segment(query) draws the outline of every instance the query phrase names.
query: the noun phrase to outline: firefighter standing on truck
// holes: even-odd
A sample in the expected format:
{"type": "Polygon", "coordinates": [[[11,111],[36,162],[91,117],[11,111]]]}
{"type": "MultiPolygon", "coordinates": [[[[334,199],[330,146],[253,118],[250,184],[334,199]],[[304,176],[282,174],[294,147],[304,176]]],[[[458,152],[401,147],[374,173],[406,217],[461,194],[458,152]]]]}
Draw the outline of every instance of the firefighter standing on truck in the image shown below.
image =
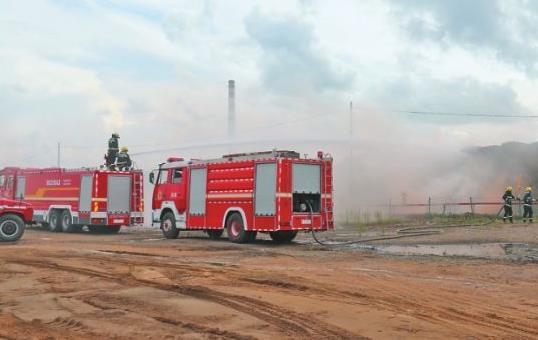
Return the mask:
{"type": "Polygon", "coordinates": [[[126,147],[122,147],[120,152],[117,156],[117,160],[116,164],[118,169],[121,170],[131,170],[132,168],[132,162],[130,157],[128,153],[128,148],[126,147]]]}
{"type": "Polygon", "coordinates": [[[513,224],[513,216],[512,201],[517,198],[512,194],[512,187],[508,186],[502,198],[504,202],[504,213],[503,222],[506,223],[506,220],[509,219],[511,224],[512,222],[513,224]]]}
{"type": "Polygon", "coordinates": [[[533,223],[533,210],[532,205],[534,201],[534,199],[532,196],[532,188],[527,186],[526,191],[526,192],[523,198],[524,210],[523,218],[523,222],[526,222],[527,217],[528,218],[530,223],[533,223]]]}
{"type": "Polygon", "coordinates": [[[113,133],[111,137],[108,142],[108,150],[106,158],[106,167],[111,170],[114,170],[114,165],[116,162],[119,150],[119,139],[120,137],[118,133],[113,133]]]}

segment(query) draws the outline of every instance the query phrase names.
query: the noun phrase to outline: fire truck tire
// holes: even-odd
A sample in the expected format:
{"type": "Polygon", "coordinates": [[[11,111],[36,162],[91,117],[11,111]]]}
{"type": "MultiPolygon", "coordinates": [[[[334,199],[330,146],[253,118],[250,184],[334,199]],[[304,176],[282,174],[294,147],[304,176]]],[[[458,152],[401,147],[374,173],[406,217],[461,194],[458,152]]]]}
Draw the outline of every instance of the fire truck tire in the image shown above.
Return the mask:
{"type": "Polygon", "coordinates": [[[18,216],[13,214],[8,214],[0,216],[0,241],[5,242],[12,242],[16,241],[20,239],[24,233],[25,227],[24,221],[18,216]]]}
{"type": "Polygon", "coordinates": [[[229,216],[226,222],[226,227],[229,240],[234,243],[245,243],[249,242],[251,237],[252,233],[245,230],[244,223],[240,214],[238,213],[234,213],[229,216]]]}
{"type": "Polygon", "coordinates": [[[219,229],[215,230],[207,230],[207,233],[210,239],[215,240],[216,240],[220,239],[223,234],[224,230],[222,229],[219,229]]]}
{"type": "Polygon", "coordinates": [[[248,242],[253,242],[255,241],[257,236],[257,232],[255,231],[250,231],[249,233],[248,231],[249,238],[248,242]]]}
{"type": "Polygon", "coordinates": [[[60,222],[61,224],[61,231],[66,233],[70,233],[75,232],[76,228],[74,227],[72,223],[72,218],[70,212],[67,210],[63,210],[61,214],[60,222]]]}
{"type": "Polygon", "coordinates": [[[179,229],[177,229],[176,224],[176,220],[174,214],[171,212],[167,212],[162,216],[161,221],[161,229],[165,238],[170,239],[174,239],[178,237],[179,233],[179,229]]]}
{"type": "Polygon", "coordinates": [[[297,235],[298,231],[275,231],[269,233],[272,240],[276,243],[289,243],[294,240],[297,235]]]}
{"type": "Polygon", "coordinates": [[[52,210],[49,220],[48,226],[48,230],[52,232],[59,232],[62,230],[61,225],[61,211],[57,210],[52,210]]]}

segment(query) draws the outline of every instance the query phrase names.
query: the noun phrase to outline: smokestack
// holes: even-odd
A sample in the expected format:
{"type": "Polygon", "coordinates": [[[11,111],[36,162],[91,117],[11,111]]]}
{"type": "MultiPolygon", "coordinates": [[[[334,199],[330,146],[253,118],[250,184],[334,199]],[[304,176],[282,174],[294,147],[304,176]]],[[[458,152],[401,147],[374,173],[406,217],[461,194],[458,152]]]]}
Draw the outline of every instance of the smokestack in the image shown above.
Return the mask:
{"type": "Polygon", "coordinates": [[[228,83],[228,136],[231,140],[235,138],[235,81],[233,80],[229,80],[228,83]]]}

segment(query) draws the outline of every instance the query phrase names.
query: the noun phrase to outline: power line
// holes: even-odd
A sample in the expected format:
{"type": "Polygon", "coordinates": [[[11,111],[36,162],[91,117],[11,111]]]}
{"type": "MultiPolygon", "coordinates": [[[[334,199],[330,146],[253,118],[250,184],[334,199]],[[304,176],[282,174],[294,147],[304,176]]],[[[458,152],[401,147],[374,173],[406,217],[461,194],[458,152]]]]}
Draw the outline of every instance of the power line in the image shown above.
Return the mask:
{"type": "Polygon", "coordinates": [[[399,110],[387,110],[385,111],[400,113],[419,115],[443,116],[469,117],[497,118],[531,118],[533,119],[538,118],[538,115],[520,115],[498,114],[488,114],[466,113],[445,112],[425,111],[399,110]]]}

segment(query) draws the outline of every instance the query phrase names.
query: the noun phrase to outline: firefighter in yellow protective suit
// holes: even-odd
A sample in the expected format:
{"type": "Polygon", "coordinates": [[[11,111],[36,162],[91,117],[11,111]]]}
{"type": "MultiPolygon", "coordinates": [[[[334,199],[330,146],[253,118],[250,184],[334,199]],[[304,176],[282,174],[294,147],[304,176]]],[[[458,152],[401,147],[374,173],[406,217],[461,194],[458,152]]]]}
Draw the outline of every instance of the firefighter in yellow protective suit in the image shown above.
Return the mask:
{"type": "Polygon", "coordinates": [[[523,203],[524,209],[523,218],[523,222],[527,222],[526,221],[528,217],[530,223],[533,223],[533,210],[532,205],[535,200],[532,196],[532,188],[527,186],[525,195],[523,197],[523,203]]]}
{"type": "Polygon", "coordinates": [[[122,147],[119,154],[118,153],[116,163],[118,170],[131,170],[132,168],[132,161],[128,153],[128,148],[126,147],[122,147]]]}
{"type": "Polygon", "coordinates": [[[503,221],[505,224],[508,218],[512,224],[513,222],[513,213],[512,202],[517,198],[513,195],[512,191],[512,187],[508,186],[502,198],[504,202],[504,214],[503,221]]]}

